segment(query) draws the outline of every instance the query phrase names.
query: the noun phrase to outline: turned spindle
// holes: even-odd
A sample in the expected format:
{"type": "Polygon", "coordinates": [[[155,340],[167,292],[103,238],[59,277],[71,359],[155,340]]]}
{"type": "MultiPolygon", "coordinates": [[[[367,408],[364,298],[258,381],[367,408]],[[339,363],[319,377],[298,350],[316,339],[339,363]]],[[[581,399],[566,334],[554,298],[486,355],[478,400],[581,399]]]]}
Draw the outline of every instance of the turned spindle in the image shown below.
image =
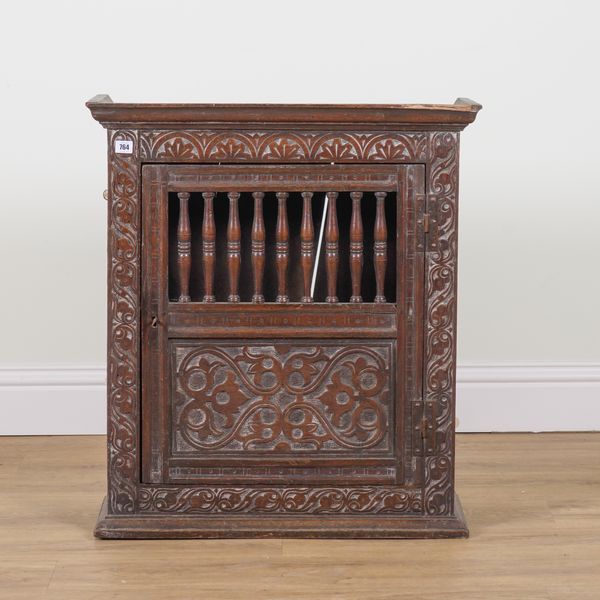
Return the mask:
{"type": "Polygon", "coordinates": [[[257,303],[263,303],[265,300],[263,293],[263,283],[265,259],[265,229],[263,213],[263,204],[264,192],[253,192],[254,204],[254,214],[251,237],[251,252],[254,292],[252,298],[252,302],[257,303]]]}
{"type": "Polygon", "coordinates": [[[325,243],[326,261],[327,289],[326,303],[338,303],[337,290],[337,276],[339,260],[339,234],[336,203],[338,194],[337,192],[327,192],[328,202],[328,210],[325,235],[326,245],[325,243]]]}
{"type": "Polygon", "coordinates": [[[191,301],[189,289],[190,284],[191,262],[191,230],[188,203],[190,194],[186,192],[182,192],[177,194],[179,201],[179,216],[177,234],[177,257],[178,275],[180,295],[178,301],[183,303],[191,301]]]}
{"type": "Polygon", "coordinates": [[[202,252],[203,258],[204,292],[203,301],[207,303],[215,303],[214,286],[214,277],[216,250],[216,230],[214,217],[213,200],[216,193],[210,192],[205,192],[202,194],[204,201],[204,210],[202,230],[202,252]]]}
{"type": "Polygon", "coordinates": [[[236,303],[240,301],[238,289],[241,261],[241,230],[239,218],[238,201],[240,195],[237,191],[228,193],[229,203],[229,214],[227,232],[227,261],[229,285],[229,289],[228,302],[236,303]]]}
{"type": "Polygon", "coordinates": [[[314,256],[314,228],[312,214],[312,202],[313,192],[302,192],[303,202],[303,208],[300,237],[301,241],[301,266],[303,278],[303,295],[301,299],[301,303],[309,303],[314,302],[311,293],[311,284],[314,256]]]}
{"type": "Polygon", "coordinates": [[[387,261],[387,228],[385,212],[385,204],[386,192],[376,192],[376,216],[374,228],[374,265],[376,284],[376,290],[375,303],[385,303],[384,286],[387,261]]]}
{"type": "Polygon", "coordinates": [[[275,247],[276,255],[276,266],[278,285],[278,290],[276,302],[281,303],[285,303],[289,301],[287,293],[287,273],[289,258],[289,231],[287,213],[287,199],[289,194],[286,192],[279,192],[276,194],[278,201],[278,214],[276,230],[276,243],[275,247]]]}
{"type": "Polygon", "coordinates": [[[352,294],[350,300],[351,303],[358,303],[362,302],[361,289],[361,285],[363,262],[363,228],[361,210],[361,204],[362,192],[351,192],[350,194],[352,201],[352,214],[350,228],[350,265],[352,294]]]}

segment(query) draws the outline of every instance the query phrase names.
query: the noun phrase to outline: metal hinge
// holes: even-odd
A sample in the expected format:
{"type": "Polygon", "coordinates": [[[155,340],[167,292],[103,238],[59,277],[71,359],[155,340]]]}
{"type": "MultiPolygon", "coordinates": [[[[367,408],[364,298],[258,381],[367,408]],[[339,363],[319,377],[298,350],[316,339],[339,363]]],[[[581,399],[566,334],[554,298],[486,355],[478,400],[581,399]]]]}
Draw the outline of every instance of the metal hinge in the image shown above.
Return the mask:
{"type": "Polygon", "coordinates": [[[417,238],[417,250],[429,252],[437,249],[438,242],[437,219],[437,197],[424,194],[416,194],[417,206],[417,217],[416,222],[417,226],[416,230],[417,238]]]}
{"type": "Polygon", "coordinates": [[[434,431],[434,426],[433,421],[424,416],[421,420],[419,426],[421,436],[423,452],[424,455],[431,455],[434,451],[435,442],[434,431]]]}

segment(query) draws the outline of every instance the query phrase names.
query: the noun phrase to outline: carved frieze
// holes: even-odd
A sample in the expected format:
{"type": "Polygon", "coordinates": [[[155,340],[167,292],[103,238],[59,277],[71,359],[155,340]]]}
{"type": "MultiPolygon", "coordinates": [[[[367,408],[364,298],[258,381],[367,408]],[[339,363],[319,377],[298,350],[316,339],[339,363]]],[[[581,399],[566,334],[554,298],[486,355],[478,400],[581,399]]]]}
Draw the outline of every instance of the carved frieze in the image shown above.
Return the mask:
{"type": "Polygon", "coordinates": [[[395,514],[418,513],[422,510],[420,490],[405,490],[391,487],[367,486],[350,488],[338,487],[242,487],[142,488],[140,495],[140,509],[145,512],[199,514],[263,513],[280,514],[395,514]]]}
{"type": "Polygon", "coordinates": [[[427,148],[427,133],[391,133],[371,132],[359,133],[294,131],[243,131],[237,132],[225,131],[161,131],[140,131],[140,151],[142,160],[159,160],[163,162],[244,162],[289,163],[313,161],[331,163],[362,162],[387,162],[392,163],[417,162],[425,160],[427,148]]]}

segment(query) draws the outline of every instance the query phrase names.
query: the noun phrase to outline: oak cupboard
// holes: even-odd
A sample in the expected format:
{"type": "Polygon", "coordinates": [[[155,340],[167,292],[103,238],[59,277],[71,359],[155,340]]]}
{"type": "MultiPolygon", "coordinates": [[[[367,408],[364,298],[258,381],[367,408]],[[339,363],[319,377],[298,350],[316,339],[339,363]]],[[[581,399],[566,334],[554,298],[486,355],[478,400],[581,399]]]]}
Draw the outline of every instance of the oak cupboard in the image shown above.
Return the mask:
{"type": "Polygon", "coordinates": [[[94,533],[103,538],[290,536],[307,537],[466,537],[468,532],[454,486],[454,438],[458,166],[459,132],[476,118],[480,105],[462,98],[451,105],[292,105],[120,104],[98,95],[86,104],[108,132],[108,492],[94,533]]]}

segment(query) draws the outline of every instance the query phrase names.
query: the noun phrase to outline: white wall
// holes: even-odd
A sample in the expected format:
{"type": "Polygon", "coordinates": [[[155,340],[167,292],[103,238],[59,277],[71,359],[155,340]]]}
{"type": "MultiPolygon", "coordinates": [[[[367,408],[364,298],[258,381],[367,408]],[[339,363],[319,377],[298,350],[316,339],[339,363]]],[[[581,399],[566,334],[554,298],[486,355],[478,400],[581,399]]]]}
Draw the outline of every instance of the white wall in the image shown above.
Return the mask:
{"type": "MultiPolygon", "coordinates": [[[[14,381],[36,381],[55,366],[103,366],[105,346],[105,133],[84,108],[84,101],[98,92],[109,92],[115,101],[290,102],[452,102],[456,96],[469,96],[485,105],[477,121],[463,133],[461,170],[459,364],[488,364],[489,381],[497,380],[507,364],[536,379],[535,368],[568,369],[574,385],[600,364],[599,190],[598,175],[600,120],[598,13],[594,2],[398,2],[304,1],[299,3],[162,1],[40,2],[7,4],[0,25],[0,84],[2,117],[0,227],[0,313],[3,318],[0,348],[0,411],[16,420],[14,381]]],[[[555,409],[522,390],[516,396],[535,427],[536,413],[555,409]]],[[[463,420],[484,411],[486,399],[498,406],[496,396],[480,392],[464,403],[463,420]]],[[[597,381],[583,401],[594,423],[600,428],[600,395],[597,381]]]]}

